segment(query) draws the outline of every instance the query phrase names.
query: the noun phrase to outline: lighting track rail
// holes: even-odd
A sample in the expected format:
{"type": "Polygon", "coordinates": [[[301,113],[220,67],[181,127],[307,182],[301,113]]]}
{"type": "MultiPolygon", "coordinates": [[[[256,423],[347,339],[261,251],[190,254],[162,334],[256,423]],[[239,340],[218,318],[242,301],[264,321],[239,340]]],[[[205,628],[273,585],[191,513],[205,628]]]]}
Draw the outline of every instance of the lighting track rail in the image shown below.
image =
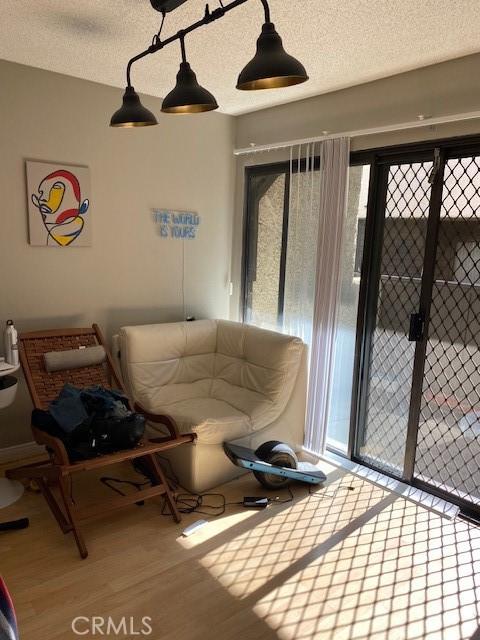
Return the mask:
{"type": "MultiPolygon", "coordinates": [[[[218,105],[213,95],[198,84],[196,76],[186,58],[185,37],[190,33],[221,18],[234,9],[244,4],[250,0],[234,0],[226,5],[220,0],[220,6],[213,10],[206,5],[204,17],[186,28],[163,40],[160,37],[166,13],[166,9],[160,9],[162,16],[162,24],[159,31],[153,38],[151,46],[129,59],[126,70],[127,83],[122,106],[112,117],[110,125],[114,127],[130,127],[156,125],[157,121],[154,115],[141,104],[139,97],[131,83],[131,73],[132,65],[146,56],[156,53],[176,40],[180,42],[182,59],[175,88],[166,96],[162,104],[162,113],[199,113],[217,109],[218,105]]],[[[284,50],[282,41],[271,21],[270,10],[267,0],[260,0],[263,6],[265,18],[261,33],[257,41],[257,49],[254,58],[247,64],[238,77],[237,90],[260,90],[291,86],[307,81],[308,76],[302,64],[284,50]]]]}

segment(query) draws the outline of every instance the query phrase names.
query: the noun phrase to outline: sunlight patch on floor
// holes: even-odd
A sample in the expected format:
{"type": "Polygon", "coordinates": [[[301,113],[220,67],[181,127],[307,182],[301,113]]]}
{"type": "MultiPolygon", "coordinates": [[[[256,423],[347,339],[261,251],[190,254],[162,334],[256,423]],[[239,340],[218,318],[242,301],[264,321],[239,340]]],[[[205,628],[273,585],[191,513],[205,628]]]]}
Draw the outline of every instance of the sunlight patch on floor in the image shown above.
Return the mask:
{"type": "Polygon", "coordinates": [[[257,515],[254,511],[244,511],[228,515],[223,515],[217,518],[212,518],[208,516],[199,517],[198,519],[204,519],[208,521],[208,524],[201,528],[191,535],[187,537],[182,535],[177,538],[176,542],[186,549],[191,549],[202,544],[218,535],[223,533],[233,527],[257,515]]]}
{"type": "Polygon", "coordinates": [[[480,624],[480,530],[461,521],[451,521],[356,477],[346,476],[326,487],[287,506],[273,505],[252,528],[206,554],[200,562],[234,596],[250,604],[254,612],[283,640],[439,640],[467,640],[480,624]],[[354,487],[353,491],[345,490],[347,484],[354,487]]]}
{"type": "Polygon", "coordinates": [[[338,531],[373,507],[390,494],[377,487],[352,476],[346,476],[318,490],[313,494],[283,505],[271,505],[255,526],[208,553],[200,561],[235,597],[245,598],[254,592],[338,531]],[[348,490],[347,486],[354,486],[353,492],[348,490]]]}
{"type": "Polygon", "coordinates": [[[460,522],[452,522],[441,518],[422,508],[398,499],[374,518],[262,597],[254,606],[254,611],[274,629],[282,640],[325,640],[369,640],[384,638],[390,640],[457,640],[470,638],[480,622],[479,584],[480,556],[480,530],[460,522]]]}

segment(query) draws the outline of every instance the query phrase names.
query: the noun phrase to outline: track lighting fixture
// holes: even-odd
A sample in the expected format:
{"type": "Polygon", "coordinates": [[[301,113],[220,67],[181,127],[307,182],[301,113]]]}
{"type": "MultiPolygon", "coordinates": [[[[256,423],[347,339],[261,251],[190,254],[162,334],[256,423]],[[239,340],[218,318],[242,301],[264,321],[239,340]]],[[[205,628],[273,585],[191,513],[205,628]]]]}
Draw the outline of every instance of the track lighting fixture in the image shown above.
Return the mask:
{"type": "MultiPolygon", "coordinates": [[[[180,40],[182,57],[175,87],[164,99],[162,105],[162,112],[177,114],[199,113],[213,110],[219,108],[215,97],[198,83],[196,76],[185,56],[185,35],[220,18],[233,9],[243,4],[249,0],[234,0],[226,5],[220,0],[220,6],[212,11],[207,3],[204,18],[162,41],[160,36],[166,13],[180,6],[186,0],[150,0],[153,8],[162,13],[162,25],[159,32],[153,37],[152,44],[144,51],[130,59],[127,66],[127,84],[121,108],[115,112],[111,119],[110,125],[114,127],[133,127],[155,125],[157,121],[154,115],[142,105],[130,81],[131,67],[133,63],[148,55],[158,52],[173,41],[180,40]]],[[[270,19],[270,11],[267,0],[260,0],[264,8],[265,18],[261,33],[257,41],[255,57],[247,64],[238,77],[237,90],[259,90],[286,87],[304,82],[309,79],[305,69],[300,62],[284,50],[282,40],[270,19]]]]}

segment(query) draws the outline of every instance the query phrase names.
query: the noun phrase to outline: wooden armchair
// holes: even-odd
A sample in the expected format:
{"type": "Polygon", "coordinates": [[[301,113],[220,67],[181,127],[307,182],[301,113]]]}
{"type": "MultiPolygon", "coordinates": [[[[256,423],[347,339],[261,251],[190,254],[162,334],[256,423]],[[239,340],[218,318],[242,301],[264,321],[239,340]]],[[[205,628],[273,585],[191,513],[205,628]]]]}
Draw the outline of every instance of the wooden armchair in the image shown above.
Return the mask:
{"type": "MultiPolygon", "coordinates": [[[[167,481],[156,457],[157,453],[193,441],[194,434],[180,435],[174,421],[169,416],[160,416],[147,413],[139,406],[135,404],[135,411],[145,414],[147,420],[163,424],[169,433],[165,438],[143,439],[135,448],[76,462],[70,461],[63,442],[32,425],[33,436],[37,443],[46,446],[49,460],[8,470],[6,474],[9,479],[34,479],[46,500],[63,533],[73,532],[81,558],[87,557],[88,553],[79,525],[80,521],[92,518],[114,509],[158,496],[164,496],[170,508],[174,521],[179,522],[181,518],[167,481]],[[75,503],[71,497],[71,482],[77,473],[107,466],[124,461],[142,458],[158,484],[125,496],[112,496],[110,500],[83,507],[75,503]]],[[[99,327],[94,324],[92,328],[78,328],[26,333],[19,335],[20,359],[32,400],[35,408],[47,410],[50,402],[55,399],[66,382],[78,387],[96,385],[126,391],[116,373],[111,356],[106,346],[99,327]],[[43,355],[48,352],[70,350],[102,344],[105,349],[106,359],[102,364],[47,373],[43,355]]]]}

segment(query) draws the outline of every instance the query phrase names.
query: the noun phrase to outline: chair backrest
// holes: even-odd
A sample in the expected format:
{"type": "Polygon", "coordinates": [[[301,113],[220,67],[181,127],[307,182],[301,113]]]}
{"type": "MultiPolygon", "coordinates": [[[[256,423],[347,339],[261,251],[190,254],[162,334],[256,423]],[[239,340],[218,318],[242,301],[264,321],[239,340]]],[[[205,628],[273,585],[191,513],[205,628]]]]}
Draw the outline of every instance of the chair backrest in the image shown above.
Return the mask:
{"type": "Polygon", "coordinates": [[[80,388],[96,385],[123,390],[123,386],[116,373],[111,357],[100,330],[98,326],[94,324],[91,328],[81,328],[63,329],[23,333],[19,335],[19,349],[20,359],[32,400],[35,408],[46,410],[50,402],[56,398],[65,383],[69,383],[80,388]],[[47,372],[44,360],[44,353],[77,349],[82,346],[87,347],[96,345],[101,345],[105,348],[106,356],[105,362],[96,365],[52,372],[47,372]]]}

